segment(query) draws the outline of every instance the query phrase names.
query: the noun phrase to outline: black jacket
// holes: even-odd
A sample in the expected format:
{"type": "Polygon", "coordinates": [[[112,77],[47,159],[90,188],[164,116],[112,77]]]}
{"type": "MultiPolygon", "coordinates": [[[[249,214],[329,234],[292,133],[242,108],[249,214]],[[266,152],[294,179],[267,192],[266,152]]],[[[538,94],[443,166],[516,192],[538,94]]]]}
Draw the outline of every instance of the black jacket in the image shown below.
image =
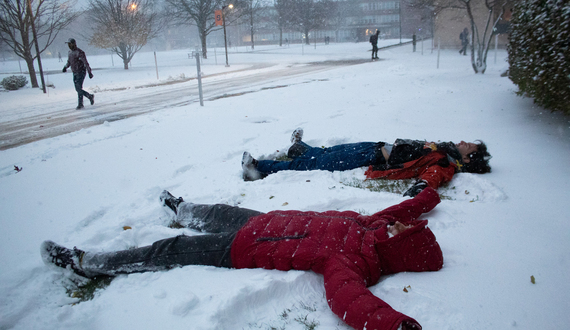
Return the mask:
{"type": "Polygon", "coordinates": [[[78,48],[75,48],[75,50],[70,50],[68,54],[68,60],[65,66],[65,68],[71,67],[72,72],[76,73],[83,72],[87,71],[87,72],[91,73],[91,69],[88,62],[86,58],[85,52],[78,48]]]}

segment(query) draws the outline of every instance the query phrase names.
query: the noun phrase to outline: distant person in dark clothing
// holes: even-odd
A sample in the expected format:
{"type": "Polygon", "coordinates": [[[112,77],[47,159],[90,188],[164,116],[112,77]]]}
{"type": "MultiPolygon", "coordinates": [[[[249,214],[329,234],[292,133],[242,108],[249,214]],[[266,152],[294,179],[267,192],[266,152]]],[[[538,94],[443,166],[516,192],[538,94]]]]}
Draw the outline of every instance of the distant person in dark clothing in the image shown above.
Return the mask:
{"type": "Polygon", "coordinates": [[[73,80],[76,90],[78,94],[78,106],[75,108],[78,110],[84,108],[83,103],[83,96],[87,97],[90,101],[91,105],[95,104],[94,103],[94,95],[89,93],[83,89],[83,84],[87,71],[90,79],[94,77],[88,62],[86,58],[85,52],[77,47],[75,39],[71,38],[66,42],[70,49],[68,56],[68,60],[62,71],[66,72],[68,67],[71,67],[73,74],[73,80]]]}
{"type": "Polygon", "coordinates": [[[469,41],[468,36],[469,38],[469,32],[467,28],[464,28],[463,32],[460,33],[460,38],[462,47],[460,51],[458,52],[461,54],[466,55],[466,51],[468,44],[469,46],[469,41]]]}
{"type": "Polygon", "coordinates": [[[376,34],[372,35],[371,36],[369,41],[372,45],[373,49],[372,50],[372,60],[376,59],[380,59],[378,57],[378,48],[377,43],[378,45],[378,39],[380,31],[378,30],[377,29],[376,34]]]}

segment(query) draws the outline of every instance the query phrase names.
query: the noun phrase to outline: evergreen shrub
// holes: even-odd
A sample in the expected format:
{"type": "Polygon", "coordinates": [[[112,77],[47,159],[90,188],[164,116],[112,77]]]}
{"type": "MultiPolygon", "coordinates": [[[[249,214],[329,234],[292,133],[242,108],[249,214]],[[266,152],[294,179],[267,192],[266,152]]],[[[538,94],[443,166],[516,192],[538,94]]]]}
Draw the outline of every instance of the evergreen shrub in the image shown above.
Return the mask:
{"type": "Polygon", "coordinates": [[[518,94],[532,97],[536,103],[545,108],[554,111],[560,111],[570,115],[570,0],[520,0],[515,2],[511,22],[511,33],[508,47],[509,77],[519,88],[518,94]]]}
{"type": "Polygon", "coordinates": [[[16,76],[15,75],[4,78],[0,83],[6,90],[16,90],[20,88],[25,86],[27,83],[27,79],[23,76],[16,76]]]}

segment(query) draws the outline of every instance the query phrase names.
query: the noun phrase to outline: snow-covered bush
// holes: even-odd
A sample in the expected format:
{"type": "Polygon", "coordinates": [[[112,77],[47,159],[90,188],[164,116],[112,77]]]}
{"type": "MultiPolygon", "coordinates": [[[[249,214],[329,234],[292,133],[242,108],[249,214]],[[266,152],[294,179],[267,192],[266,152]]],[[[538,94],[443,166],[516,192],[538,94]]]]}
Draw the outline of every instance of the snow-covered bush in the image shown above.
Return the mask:
{"type": "Polygon", "coordinates": [[[570,115],[570,0],[521,0],[515,2],[511,23],[511,33],[508,47],[509,57],[509,77],[519,88],[518,95],[525,95],[533,98],[536,103],[553,111],[561,111],[570,115]]]}
{"type": "Polygon", "coordinates": [[[20,88],[25,86],[27,83],[27,79],[23,76],[16,76],[15,75],[4,78],[0,83],[6,90],[16,90],[20,88]]]}

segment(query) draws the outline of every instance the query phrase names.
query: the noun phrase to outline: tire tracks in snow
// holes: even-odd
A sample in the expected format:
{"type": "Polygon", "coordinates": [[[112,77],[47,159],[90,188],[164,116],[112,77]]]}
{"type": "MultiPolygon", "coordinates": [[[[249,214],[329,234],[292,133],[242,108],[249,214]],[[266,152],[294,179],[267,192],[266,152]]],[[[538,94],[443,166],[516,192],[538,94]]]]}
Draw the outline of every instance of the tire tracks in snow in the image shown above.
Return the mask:
{"type": "MultiPolygon", "coordinates": [[[[85,110],[77,110],[73,108],[51,107],[49,111],[38,114],[37,106],[17,110],[21,118],[0,123],[0,150],[5,150],[40,140],[69,133],[93,126],[124,119],[164,109],[179,107],[194,103],[199,102],[197,78],[177,83],[168,82],[158,88],[154,86],[144,88],[144,92],[128,90],[118,92],[107,100],[100,101],[96,93],[96,104],[92,108],[88,104],[85,110]]],[[[202,77],[202,84],[204,100],[213,101],[220,98],[233,97],[269,89],[287,87],[293,85],[282,83],[286,79],[322,72],[341,67],[365,63],[370,63],[369,59],[347,60],[315,62],[290,65],[284,68],[270,69],[276,64],[257,64],[245,69],[219,74],[215,74],[202,77]],[[238,71],[240,75],[234,76],[238,71]]],[[[315,79],[307,81],[294,83],[298,84],[319,80],[315,79]]]]}

